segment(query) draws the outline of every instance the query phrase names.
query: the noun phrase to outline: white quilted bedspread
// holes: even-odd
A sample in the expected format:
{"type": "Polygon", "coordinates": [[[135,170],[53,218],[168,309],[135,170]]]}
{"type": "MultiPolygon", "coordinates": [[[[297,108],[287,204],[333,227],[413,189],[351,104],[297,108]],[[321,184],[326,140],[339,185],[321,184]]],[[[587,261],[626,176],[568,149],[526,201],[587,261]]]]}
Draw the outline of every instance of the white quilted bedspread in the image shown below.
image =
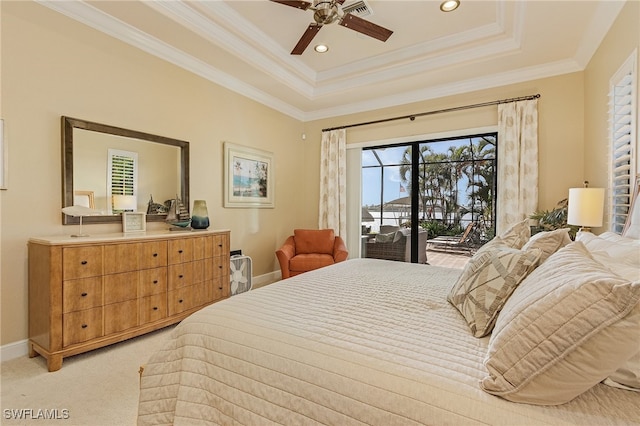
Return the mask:
{"type": "Polygon", "coordinates": [[[640,424],[640,394],[599,385],[568,404],[554,407],[534,406],[509,402],[483,392],[477,383],[487,373],[482,364],[489,338],[473,338],[462,317],[446,300],[446,294],[461,270],[370,259],[355,259],[288,279],[214,304],[194,314],[179,325],[161,350],[152,356],[142,375],[138,424],[227,424],[261,425],[276,424],[302,425],[311,424],[350,425],[354,424],[391,425],[429,424],[434,425],[502,424],[506,425],[561,424],[595,425],[640,424]]]}

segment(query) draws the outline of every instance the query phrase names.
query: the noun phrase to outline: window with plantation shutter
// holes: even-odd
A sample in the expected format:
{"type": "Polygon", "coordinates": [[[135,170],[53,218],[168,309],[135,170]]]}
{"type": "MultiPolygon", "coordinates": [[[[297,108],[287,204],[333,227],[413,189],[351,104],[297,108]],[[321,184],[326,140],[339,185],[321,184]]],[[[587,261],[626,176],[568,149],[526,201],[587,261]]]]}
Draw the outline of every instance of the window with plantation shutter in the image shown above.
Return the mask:
{"type": "Polygon", "coordinates": [[[635,67],[637,51],[627,60],[610,81],[610,144],[611,148],[610,177],[610,231],[621,233],[628,215],[632,195],[633,185],[637,171],[637,115],[636,110],[637,106],[636,71],[635,67]]]}
{"type": "Polygon", "coordinates": [[[109,163],[108,166],[108,186],[107,190],[109,197],[113,202],[109,203],[112,213],[114,209],[113,200],[113,196],[125,195],[126,196],[137,196],[138,158],[138,153],[113,149],[109,149],[108,154],[109,163]]]}

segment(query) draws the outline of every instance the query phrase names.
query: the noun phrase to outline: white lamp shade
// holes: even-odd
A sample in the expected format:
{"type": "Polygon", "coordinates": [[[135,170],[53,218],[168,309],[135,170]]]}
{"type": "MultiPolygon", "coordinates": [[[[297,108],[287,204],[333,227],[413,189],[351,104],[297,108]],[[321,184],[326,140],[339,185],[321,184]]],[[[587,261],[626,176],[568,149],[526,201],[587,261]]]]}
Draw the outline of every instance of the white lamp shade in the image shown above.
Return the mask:
{"type": "Polygon", "coordinates": [[[113,209],[121,211],[137,211],[137,197],[129,195],[113,195],[113,209]]]}
{"type": "Polygon", "coordinates": [[[604,192],[603,188],[569,188],[567,224],[585,227],[599,227],[603,225],[604,192]]]}

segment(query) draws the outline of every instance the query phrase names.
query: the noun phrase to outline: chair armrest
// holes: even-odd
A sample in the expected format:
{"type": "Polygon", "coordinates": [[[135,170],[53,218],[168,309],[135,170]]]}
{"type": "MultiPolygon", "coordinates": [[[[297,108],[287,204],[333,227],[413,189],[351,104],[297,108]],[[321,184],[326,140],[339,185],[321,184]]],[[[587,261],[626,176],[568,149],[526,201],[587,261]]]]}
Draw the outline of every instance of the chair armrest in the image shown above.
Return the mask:
{"type": "Polygon", "coordinates": [[[348,251],[346,246],[343,240],[339,235],[335,237],[334,245],[333,256],[336,263],[346,260],[348,256],[348,251]]]}
{"type": "Polygon", "coordinates": [[[276,251],[276,255],[278,259],[281,269],[282,275],[282,279],[288,278],[290,276],[289,263],[290,259],[295,256],[295,247],[294,236],[289,236],[281,248],[276,251]]]}

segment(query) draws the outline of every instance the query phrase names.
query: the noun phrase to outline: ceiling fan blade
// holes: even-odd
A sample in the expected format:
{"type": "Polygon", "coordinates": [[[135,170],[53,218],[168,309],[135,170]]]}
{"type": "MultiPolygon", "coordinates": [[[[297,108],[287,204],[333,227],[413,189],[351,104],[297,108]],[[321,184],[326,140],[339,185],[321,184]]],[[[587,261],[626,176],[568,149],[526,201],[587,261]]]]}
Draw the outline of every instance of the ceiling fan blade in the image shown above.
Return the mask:
{"type": "Polygon", "coordinates": [[[306,1],[302,1],[302,0],[298,1],[292,0],[294,1],[280,0],[270,0],[270,1],[281,4],[296,8],[303,10],[307,10],[312,4],[312,3],[306,1]]]}
{"type": "Polygon", "coordinates": [[[385,42],[393,33],[392,31],[363,19],[349,13],[348,12],[339,23],[340,25],[358,32],[385,42]]]}
{"type": "Polygon", "coordinates": [[[323,26],[315,23],[311,23],[294,48],[291,53],[293,55],[301,55],[322,27],[323,26]]]}

